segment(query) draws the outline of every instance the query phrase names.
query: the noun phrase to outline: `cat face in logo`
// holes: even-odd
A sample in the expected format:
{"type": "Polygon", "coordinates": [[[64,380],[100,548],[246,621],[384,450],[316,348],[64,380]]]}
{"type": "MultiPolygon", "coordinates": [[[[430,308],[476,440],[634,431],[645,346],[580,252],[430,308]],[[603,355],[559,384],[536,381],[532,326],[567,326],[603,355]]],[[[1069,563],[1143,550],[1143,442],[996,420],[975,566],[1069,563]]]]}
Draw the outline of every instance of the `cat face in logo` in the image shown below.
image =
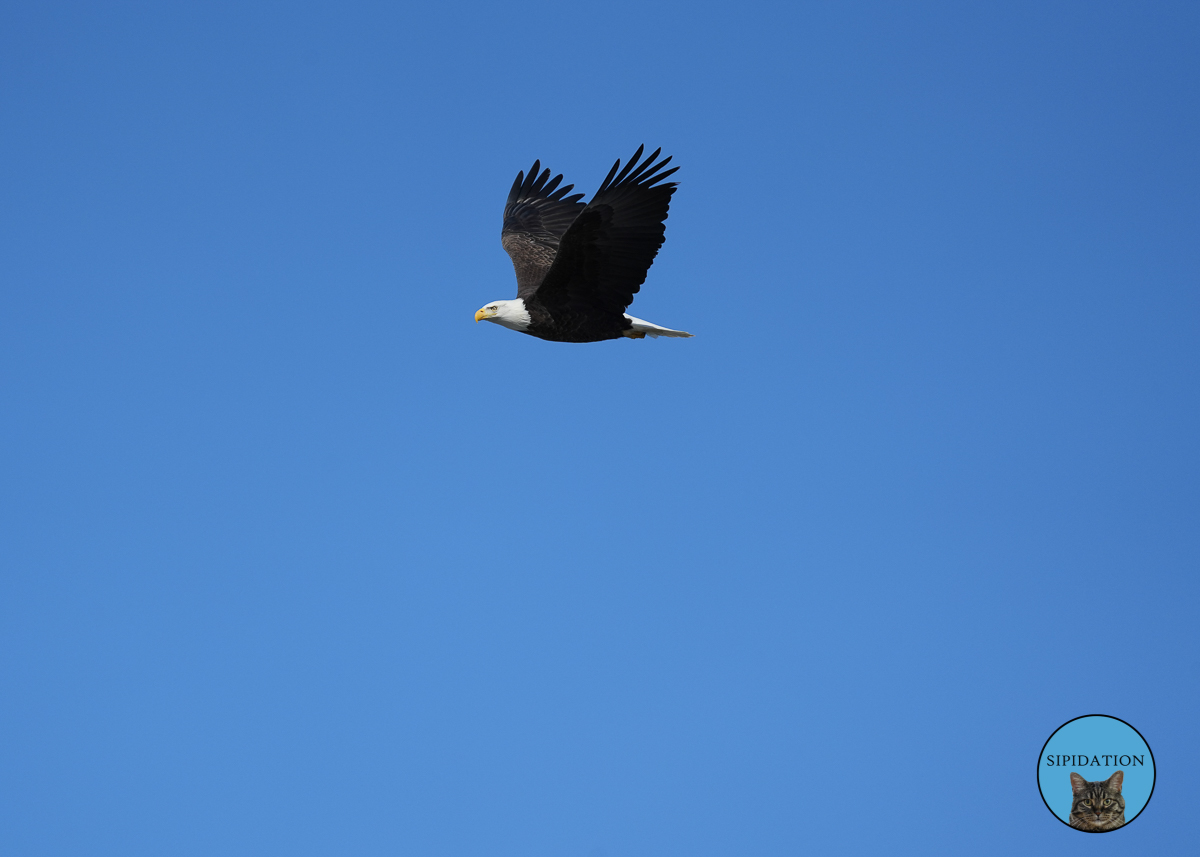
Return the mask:
{"type": "Polygon", "coordinates": [[[1107,780],[1092,782],[1086,781],[1079,773],[1071,772],[1070,776],[1073,798],[1069,822],[1071,826],[1084,831],[1101,832],[1116,829],[1125,823],[1124,813],[1125,801],[1121,794],[1123,779],[1123,771],[1117,770],[1107,780]]]}

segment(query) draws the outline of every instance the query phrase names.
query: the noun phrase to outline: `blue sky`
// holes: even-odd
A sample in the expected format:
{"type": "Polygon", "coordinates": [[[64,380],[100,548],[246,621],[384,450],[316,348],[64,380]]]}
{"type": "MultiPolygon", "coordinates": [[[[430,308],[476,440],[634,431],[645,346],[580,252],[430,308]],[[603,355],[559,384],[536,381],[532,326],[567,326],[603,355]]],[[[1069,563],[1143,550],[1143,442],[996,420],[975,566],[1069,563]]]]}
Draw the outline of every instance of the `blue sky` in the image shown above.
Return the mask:
{"type": "Polygon", "coordinates": [[[0,851],[25,855],[665,855],[1178,853],[1193,837],[1199,533],[1199,13],[1188,3],[411,5],[250,3],[8,4],[0,13],[0,575],[0,851]],[[516,291],[499,239],[501,204],[515,174],[538,158],[588,193],[640,143],[663,147],[681,165],[665,246],[632,313],[697,338],[563,346],[471,321],[477,307],[516,291]],[[1106,837],[1083,836],[1056,822],[1039,798],[1035,766],[1044,741],[1066,719],[1096,712],[1124,718],[1147,738],[1161,774],[1153,800],[1134,825],[1106,837]]]}

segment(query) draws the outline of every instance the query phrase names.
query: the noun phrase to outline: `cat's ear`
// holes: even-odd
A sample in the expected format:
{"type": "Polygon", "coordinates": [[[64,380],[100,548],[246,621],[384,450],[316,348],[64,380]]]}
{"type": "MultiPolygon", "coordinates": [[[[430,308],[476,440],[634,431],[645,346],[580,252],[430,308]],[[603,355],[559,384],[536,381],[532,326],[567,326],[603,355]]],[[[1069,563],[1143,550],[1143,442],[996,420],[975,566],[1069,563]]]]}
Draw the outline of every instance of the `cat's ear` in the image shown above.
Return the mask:
{"type": "Polygon", "coordinates": [[[1070,779],[1073,793],[1078,794],[1082,792],[1086,786],[1086,782],[1082,776],[1075,772],[1070,772],[1070,779]]]}
{"type": "Polygon", "coordinates": [[[1123,771],[1119,770],[1111,775],[1106,784],[1107,788],[1120,794],[1123,782],[1123,771]]]}

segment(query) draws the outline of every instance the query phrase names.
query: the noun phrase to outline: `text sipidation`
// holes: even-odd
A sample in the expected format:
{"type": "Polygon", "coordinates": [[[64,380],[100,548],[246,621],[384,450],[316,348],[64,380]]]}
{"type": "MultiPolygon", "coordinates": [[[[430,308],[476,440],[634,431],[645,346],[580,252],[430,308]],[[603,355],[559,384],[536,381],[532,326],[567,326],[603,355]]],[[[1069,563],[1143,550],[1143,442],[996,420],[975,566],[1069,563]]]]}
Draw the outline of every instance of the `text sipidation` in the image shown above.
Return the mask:
{"type": "Polygon", "coordinates": [[[1131,767],[1144,766],[1144,755],[1094,755],[1090,757],[1086,755],[1046,755],[1044,764],[1051,766],[1084,767],[1088,766],[1107,767],[1119,765],[1125,767],[1131,767]]]}

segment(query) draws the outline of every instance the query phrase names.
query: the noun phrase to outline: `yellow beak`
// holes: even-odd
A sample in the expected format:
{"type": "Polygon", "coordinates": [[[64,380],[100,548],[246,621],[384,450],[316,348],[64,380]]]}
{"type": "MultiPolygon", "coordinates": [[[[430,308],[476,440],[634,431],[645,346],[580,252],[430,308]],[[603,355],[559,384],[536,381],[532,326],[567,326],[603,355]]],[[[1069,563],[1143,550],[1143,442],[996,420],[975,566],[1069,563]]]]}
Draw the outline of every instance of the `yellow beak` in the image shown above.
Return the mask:
{"type": "Polygon", "coordinates": [[[474,317],[476,322],[483,320],[489,317],[487,311],[486,313],[486,308],[482,308],[476,312],[474,317]]]}

